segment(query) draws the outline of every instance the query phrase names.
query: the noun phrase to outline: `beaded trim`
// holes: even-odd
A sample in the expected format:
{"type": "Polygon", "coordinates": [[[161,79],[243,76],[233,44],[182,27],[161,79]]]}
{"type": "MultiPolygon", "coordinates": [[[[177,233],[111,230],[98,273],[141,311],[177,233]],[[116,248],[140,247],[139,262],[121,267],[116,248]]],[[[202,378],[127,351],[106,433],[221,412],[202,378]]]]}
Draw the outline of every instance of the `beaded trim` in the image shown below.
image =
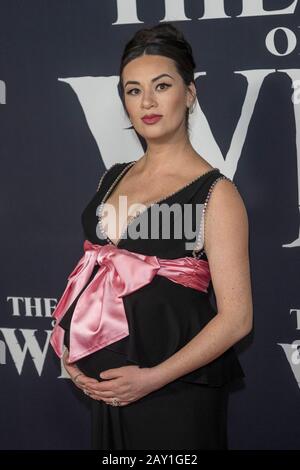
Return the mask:
{"type": "Polygon", "coordinates": [[[117,177],[113,182],[111,186],[110,186],[102,199],[97,211],[98,218],[98,222],[101,232],[105,238],[108,243],[117,246],[121,239],[121,236],[120,238],[116,244],[108,237],[103,227],[102,222],[102,214],[105,202],[112,191],[120,179],[126,171],[128,169],[137,161],[133,161],[126,165],[117,177]]]}
{"type": "Polygon", "coordinates": [[[105,170],[101,177],[100,176],[100,180],[97,187],[96,192],[98,192],[101,186],[103,180],[105,176],[108,172],[109,171],[115,166],[119,163],[114,163],[112,166],[105,170]]]}
{"type": "Polygon", "coordinates": [[[205,226],[205,214],[210,197],[213,189],[216,184],[219,180],[221,180],[225,179],[229,181],[234,185],[236,189],[238,189],[234,182],[230,179],[224,175],[222,175],[215,180],[210,187],[206,197],[206,199],[204,203],[202,214],[199,231],[196,242],[194,248],[192,252],[193,257],[199,259],[201,258],[205,251],[204,248],[205,226]]]}
{"type": "Polygon", "coordinates": [[[102,223],[102,215],[103,209],[105,202],[117,183],[123,175],[126,170],[130,168],[136,161],[134,161],[129,163],[121,172],[106,193],[103,198],[100,204],[98,214],[99,225],[102,233],[106,239],[108,243],[118,246],[124,234],[128,229],[131,223],[139,216],[146,211],[155,204],[160,203],[164,201],[174,195],[178,193],[198,180],[208,174],[216,170],[220,170],[217,168],[213,168],[210,170],[195,178],[182,187],[169,194],[162,198],[156,200],[145,206],[145,207],[142,211],[138,211],[135,215],[131,217],[130,221],[127,223],[118,240],[116,244],[109,238],[104,230],[102,223]]]}

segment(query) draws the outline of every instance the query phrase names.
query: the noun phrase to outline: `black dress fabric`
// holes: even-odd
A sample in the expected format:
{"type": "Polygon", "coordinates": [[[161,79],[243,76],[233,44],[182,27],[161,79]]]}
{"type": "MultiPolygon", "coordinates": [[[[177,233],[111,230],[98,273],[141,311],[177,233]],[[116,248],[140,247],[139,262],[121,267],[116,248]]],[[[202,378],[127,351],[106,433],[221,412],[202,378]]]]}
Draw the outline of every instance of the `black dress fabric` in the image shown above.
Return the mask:
{"type": "MultiPolygon", "coordinates": [[[[126,406],[114,407],[102,401],[92,400],[92,449],[227,449],[227,419],[228,385],[235,379],[245,376],[233,346],[216,359],[126,406]]],[[[162,362],[188,343],[217,313],[214,289],[211,281],[207,293],[174,282],[157,274],[150,283],[123,298],[124,306],[129,327],[128,336],[78,361],[77,365],[86,374],[99,380],[100,372],[115,367],[135,364],[141,367],[152,367],[162,362]]],[[[179,211],[173,211],[174,223],[170,225],[170,236],[164,238],[161,226],[158,238],[130,238],[128,230],[132,225],[139,226],[145,217],[151,230],[151,207],[147,208],[129,224],[116,246],[138,253],[170,259],[192,255],[197,236],[196,212],[208,199],[216,180],[224,175],[216,168],[195,179],[190,183],[157,203],[182,206],[189,203],[192,209],[190,214],[192,226],[196,234],[194,239],[188,239],[183,228],[183,218],[179,211]],[[182,234],[180,238],[175,237],[176,217],[178,223],[182,225],[182,234]]],[[[103,231],[99,230],[98,217],[100,204],[111,194],[122,177],[131,166],[127,161],[113,165],[107,170],[95,194],[82,213],[82,222],[84,237],[93,243],[103,245],[111,242],[103,231]]],[[[72,315],[81,292],[74,301],[60,322],[61,327],[65,329],[65,345],[69,348],[69,331],[72,315]]],[[[198,257],[207,260],[205,252],[201,250],[198,257]]],[[[100,266],[95,266],[90,278],[94,277],[100,266]]]]}

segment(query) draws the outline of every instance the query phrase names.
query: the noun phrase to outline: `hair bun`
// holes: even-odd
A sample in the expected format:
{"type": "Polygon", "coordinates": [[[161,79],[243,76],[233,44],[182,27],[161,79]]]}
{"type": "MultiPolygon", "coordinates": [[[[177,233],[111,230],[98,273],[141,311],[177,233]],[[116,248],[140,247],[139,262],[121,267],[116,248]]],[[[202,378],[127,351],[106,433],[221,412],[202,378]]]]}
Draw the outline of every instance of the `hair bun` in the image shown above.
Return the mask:
{"type": "Polygon", "coordinates": [[[149,28],[145,28],[137,32],[135,38],[148,43],[151,42],[151,43],[162,40],[167,41],[171,40],[181,42],[188,46],[188,44],[184,37],[183,33],[176,28],[173,24],[169,22],[165,22],[154,26],[149,28]]]}
{"type": "Polygon", "coordinates": [[[175,27],[171,22],[166,22],[162,23],[156,24],[154,26],[146,28],[141,29],[136,32],[133,40],[128,43],[127,47],[129,50],[132,46],[137,47],[144,47],[148,45],[163,45],[176,47],[184,52],[189,59],[191,64],[194,70],[195,66],[196,66],[193,58],[193,52],[191,46],[185,38],[182,32],[175,27]]]}
{"type": "Polygon", "coordinates": [[[157,35],[157,37],[168,38],[166,39],[172,38],[178,41],[186,42],[182,32],[177,29],[173,24],[169,22],[164,22],[166,23],[161,23],[157,25],[155,25],[152,29],[153,33],[157,35]]]}

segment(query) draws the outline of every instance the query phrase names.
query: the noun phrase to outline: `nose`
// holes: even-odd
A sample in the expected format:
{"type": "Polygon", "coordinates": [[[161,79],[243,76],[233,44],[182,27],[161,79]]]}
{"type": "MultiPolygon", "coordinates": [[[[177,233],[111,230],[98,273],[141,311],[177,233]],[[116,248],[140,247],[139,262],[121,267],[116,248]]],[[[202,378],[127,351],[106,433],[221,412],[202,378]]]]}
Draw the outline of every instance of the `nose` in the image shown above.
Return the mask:
{"type": "Polygon", "coordinates": [[[157,106],[156,99],[155,101],[154,95],[152,90],[146,91],[148,90],[145,90],[142,97],[141,104],[142,107],[147,109],[152,107],[153,106],[157,106]]]}

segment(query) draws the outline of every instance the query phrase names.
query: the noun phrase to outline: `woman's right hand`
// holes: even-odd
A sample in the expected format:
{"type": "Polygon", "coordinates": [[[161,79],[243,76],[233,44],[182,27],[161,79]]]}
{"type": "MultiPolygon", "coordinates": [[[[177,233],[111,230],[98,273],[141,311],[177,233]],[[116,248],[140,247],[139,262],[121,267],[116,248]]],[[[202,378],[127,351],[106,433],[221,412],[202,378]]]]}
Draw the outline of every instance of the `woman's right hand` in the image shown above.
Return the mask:
{"type": "Polygon", "coordinates": [[[86,391],[86,386],[89,385],[94,384],[98,384],[99,382],[95,379],[86,375],[77,367],[75,363],[69,363],[69,353],[68,349],[65,349],[65,351],[63,355],[63,363],[65,368],[67,372],[70,376],[74,384],[85,393],[87,394],[86,391]]]}

